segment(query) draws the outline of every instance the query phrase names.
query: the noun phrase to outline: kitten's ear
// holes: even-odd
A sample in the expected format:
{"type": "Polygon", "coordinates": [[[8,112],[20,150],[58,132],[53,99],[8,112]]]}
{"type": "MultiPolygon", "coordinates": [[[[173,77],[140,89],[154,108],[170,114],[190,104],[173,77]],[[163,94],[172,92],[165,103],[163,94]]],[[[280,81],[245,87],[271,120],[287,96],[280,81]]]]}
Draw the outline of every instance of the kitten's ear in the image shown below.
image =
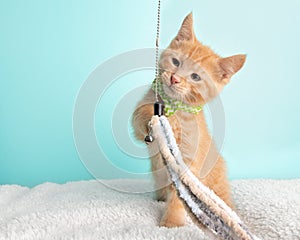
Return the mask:
{"type": "Polygon", "coordinates": [[[225,81],[225,83],[229,82],[230,78],[237,72],[241,69],[244,64],[246,59],[246,55],[244,54],[238,54],[240,55],[235,55],[230,57],[222,58],[219,59],[219,65],[221,68],[221,80],[224,81],[225,81]]]}
{"type": "Polygon", "coordinates": [[[174,40],[177,41],[182,41],[184,40],[189,41],[193,41],[195,37],[193,27],[193,17],[192,12],[185,17],[185,18],[177,35],[174,40]]]}

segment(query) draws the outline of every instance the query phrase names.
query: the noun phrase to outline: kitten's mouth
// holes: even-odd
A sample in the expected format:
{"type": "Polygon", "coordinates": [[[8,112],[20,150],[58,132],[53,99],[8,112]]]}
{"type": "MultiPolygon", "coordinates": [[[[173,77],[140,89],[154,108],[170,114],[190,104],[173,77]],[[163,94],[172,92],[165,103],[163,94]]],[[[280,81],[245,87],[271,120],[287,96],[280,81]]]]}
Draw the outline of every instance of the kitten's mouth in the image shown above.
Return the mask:
{"type": "Polygon", "coordinates": [[[173,75],[172,75],[169,80],[169,83],[167,80],[168,84],[167,85],[170,90],[175,93],[180,94],[182,87],[180,83],[180,82],[179,78],[177,78],[173,75]]]}
{"type": "Polygon", "coordinates": [[[164,83],[163,85],[163,89],[166,95],[167,95],[171,98],[173,98],[179,100],[181,99],[181,92],[179,88],[179,87],[174,84],[172,84],[164,83]]]}

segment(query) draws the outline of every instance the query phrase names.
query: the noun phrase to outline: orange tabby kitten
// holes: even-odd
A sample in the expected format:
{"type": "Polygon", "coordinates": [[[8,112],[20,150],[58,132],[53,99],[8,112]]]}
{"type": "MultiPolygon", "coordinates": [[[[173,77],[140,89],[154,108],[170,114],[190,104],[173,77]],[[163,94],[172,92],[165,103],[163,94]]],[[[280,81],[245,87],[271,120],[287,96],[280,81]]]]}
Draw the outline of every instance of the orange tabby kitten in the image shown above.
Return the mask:
{"type": "MultiPolygon", "coordinates": [[[[178,33],[169,46],[161,55],[160,60],[160,79],[162,86],[164,92],[169,98],[179,100],[188,105],[193,106],[203,105],[217,96],[230,79],[244,64],[246,57],[245,55],[236,55],[225,58],[220,57],[208,47],[201,44],[196,38],[193,29],[193,18],[191,13],[184,20],[178,33]]],[[[194,174],[206,185],[210,188],[230,206],[233,207],[230,192],[230,188],[226,173],[226,168],[225,163],[213,143],[206,124],[203,111],[196,114],[180,110],[177,110],[174,115],[167,117],[170,123],[184,160],[194,174]],[[207,156],[209,149],[213,149],[217,154],[216,162],[212,169],[204,178],[200,178],[200,171],[205,161],[209,160],[207,156]]],[[[181,226],[185,224],[186,213],[182,204],[176,194],[175,189],[168,184],[168,176],[163,164],[161,156],[157,151],[155,144],[150,144],[148,147],[150,153],[152,170],[157,189],[157,198],[160,200],[167,200],[167,207],[160,223],[161,226],[172,227],[181,226]]],[[[139,104],[133,115],[133,124],[137,138],[143,141],[148,131],[148,123],[153,114],[153,104],[155,101],[155,93],[151,88],[144,98],[139,104]]]]}

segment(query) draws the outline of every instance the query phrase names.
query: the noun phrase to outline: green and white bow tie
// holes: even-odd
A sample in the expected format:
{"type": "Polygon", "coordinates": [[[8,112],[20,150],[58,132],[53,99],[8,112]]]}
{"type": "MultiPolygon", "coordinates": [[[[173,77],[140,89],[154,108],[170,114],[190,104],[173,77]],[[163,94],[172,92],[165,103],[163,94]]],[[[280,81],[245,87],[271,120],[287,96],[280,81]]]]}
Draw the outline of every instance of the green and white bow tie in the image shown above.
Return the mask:
{"type": "Polygon", "coordinates": [[[167,96],[164,91],[162,83],[160,79],[157,80],[159,81],[154,80],[152,84],[152,88],[155,93],[156,89],[156,83],[158,84],[157,87],[158,94],[159,94],[164,103],[164,115],[167,117],[174,115],[177,110],[181,110],[190,113],[197,114],[202,110],[202,106],[201,105],[197,106],[191,106],[182,102],[183,101],[173,99],[167,96]]]}

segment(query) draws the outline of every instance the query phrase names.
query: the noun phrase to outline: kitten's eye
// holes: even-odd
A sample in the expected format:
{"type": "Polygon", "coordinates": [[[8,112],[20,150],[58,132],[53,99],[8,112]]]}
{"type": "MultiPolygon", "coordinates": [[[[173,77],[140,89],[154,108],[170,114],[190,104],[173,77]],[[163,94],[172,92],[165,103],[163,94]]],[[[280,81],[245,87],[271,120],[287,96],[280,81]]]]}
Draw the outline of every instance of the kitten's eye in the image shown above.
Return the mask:
{"type": "Polygon", "coordinates": [[[200,81],[201,79],[199,75],[195,73],[193,73],[192,72],[191,77],[194,81],[200,81]]]}
{"type": "Polygon", "coordinates": [[[180,64],[180,63],[178,59],[174,58],[172,58],[172,62],[177,68],[180,64]]]}

